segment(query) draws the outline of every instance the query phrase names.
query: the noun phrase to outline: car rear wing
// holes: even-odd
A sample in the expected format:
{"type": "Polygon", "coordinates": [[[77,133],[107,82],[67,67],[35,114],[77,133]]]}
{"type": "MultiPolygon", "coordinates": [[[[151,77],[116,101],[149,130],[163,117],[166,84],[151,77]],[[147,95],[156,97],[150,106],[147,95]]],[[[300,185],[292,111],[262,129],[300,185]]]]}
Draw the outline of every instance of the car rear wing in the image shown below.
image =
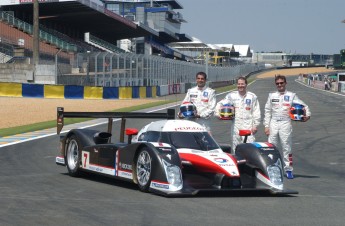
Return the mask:
{"type": "Polygon", "coordinates": [[[111,133],[112,129],[113,119],[116,118],[121,118],[121,128],[120,141],[123,142],[124,138],[125,124],[126,118],[135,118],[168,119],[175,119],[175,109],[167,109],[167,113],[156,113],[134,112],[65,112],[63,107],[57,107],[57,134],[61,134],[60,133],[64,125],[64,118],[108,118],[108,128],[107,133],[111,133]]]}

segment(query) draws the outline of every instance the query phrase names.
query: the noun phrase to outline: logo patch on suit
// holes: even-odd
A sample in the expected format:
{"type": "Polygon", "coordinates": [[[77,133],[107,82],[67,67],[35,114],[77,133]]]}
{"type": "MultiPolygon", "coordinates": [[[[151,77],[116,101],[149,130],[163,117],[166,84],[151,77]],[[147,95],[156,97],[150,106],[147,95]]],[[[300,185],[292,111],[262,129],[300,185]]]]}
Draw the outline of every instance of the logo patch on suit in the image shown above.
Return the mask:
{"type": "Polygon", "coordinates": [[[284,96],[284,101],[289,101],[289,96],[284,96]]]}
{"type": "Polygon", "coordinates": [[[207,97],[208,96],[208,92],[204,91],[203,94],[204,97],[207,97]]]}
{"type": "Polygon", "coordinates": [[[251,110],[250,106],[251,104],[251,99],[246,99],[245,101],[246,105],[245,109],[247,110],[251,110]]]}
{"type": "Polygon", "coordinates": [[[193,94],[192,95],[191,93],[190,98],[197,98],[197,95],[193,94]]]}
{"type": "Polygon", "coordinates": [[[279,99],[272,99],[272,102],[279,102],[279,99]]]}

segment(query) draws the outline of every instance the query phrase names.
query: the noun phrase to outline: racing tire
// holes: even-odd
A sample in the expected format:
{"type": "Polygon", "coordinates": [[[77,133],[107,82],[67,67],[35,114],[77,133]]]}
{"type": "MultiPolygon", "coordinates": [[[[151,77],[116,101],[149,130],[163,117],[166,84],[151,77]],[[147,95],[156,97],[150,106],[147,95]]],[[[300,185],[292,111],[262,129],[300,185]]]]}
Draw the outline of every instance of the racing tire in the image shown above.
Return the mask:
{"type": "Polygon", "coordinates": [[[78,138],[74,135],[73,135],[67,140],[66,144],[65,153],[65,160],[69,175],[75,177],[79,176],[80,175],[80,171],[81,155],[81,146],[78,138]]]}
{"type": "Polygon", "coordinates": [[[139,189],[143,192],[148,192],[151,183],[152,177],[152,156],[149,151],[145,148],[140,150],[136,159],[136,178],[138,183],[139,189]]]}

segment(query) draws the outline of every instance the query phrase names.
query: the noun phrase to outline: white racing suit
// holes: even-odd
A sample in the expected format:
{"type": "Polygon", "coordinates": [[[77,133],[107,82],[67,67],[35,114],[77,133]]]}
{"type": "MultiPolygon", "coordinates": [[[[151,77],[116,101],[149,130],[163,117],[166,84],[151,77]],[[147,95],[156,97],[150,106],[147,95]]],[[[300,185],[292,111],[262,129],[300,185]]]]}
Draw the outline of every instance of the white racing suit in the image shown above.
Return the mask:
{"type": "Polygon", "coordinates": [[[196,122],[206,127],[209,132],[211,130],[210,129],[208,121],[209,117],[213,115],[214,111],[216,105],[215,90],[212,89],[206,86],[201,89],[200,90],[198,86],[191,88],[189,88],[187,93],[183,101],[184,102],[192,102],[195,106],[197,110],[197,114],[200,115],[200,118],[188,118],[188,119],[196,122]]]}
{"type": "MultiPolygon", "coordinates": [[[[241,96],[238,91],[233,91],[226,95],[224,99],[217,103],[216,110],[216,115],[219,116],[219,110],[222,105],[227,104],[232,104],[235,109],[235,115],[234,120],[231,127],[232,135],[231,142],[232,140],[232,148],[233,152],[238,144],[243,143],[244,137],[239,136],[239,130],[252,130],[255,126],[256,128],[260,125],[261,115],[259,103],[255,94],[251,92],[246,92],[245,96],[241,96]]],[[[249,135],[247,141],[248,142],[255,142],[255,135],[249,135]]]]}
{"type": "Polygon", "coordinates": [[[270,133],[268,137],[268,142],[272,143],[277,147],[278,143],[280,142],[282,150],[284,163],[284,167],[285,171],[292,171],[293,169],[292,152],[291,148],[292,144],[292,129],[291,120],[289,115],[292,104],[299,104],[304,105],[306,113],[306,117],[311,115],[311,113],[308,106],[301,100],[298,97],[295,93],[287,91],[283,93],[277,91],[269,93],[268,99],[265,106],[265,111],[264,124],[265,128],[269,128],[270,133]]]}

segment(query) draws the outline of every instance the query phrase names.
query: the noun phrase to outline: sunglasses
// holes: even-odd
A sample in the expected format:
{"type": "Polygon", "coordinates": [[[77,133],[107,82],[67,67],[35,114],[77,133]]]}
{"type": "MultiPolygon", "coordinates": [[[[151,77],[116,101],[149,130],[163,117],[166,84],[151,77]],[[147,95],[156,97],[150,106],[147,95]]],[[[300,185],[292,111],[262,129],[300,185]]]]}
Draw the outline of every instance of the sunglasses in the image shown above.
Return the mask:
{"type": "Polygon", "coordinates": [[[285,82],[276,82],[276,85],[281,85],[285,84],[285,82]]]}

